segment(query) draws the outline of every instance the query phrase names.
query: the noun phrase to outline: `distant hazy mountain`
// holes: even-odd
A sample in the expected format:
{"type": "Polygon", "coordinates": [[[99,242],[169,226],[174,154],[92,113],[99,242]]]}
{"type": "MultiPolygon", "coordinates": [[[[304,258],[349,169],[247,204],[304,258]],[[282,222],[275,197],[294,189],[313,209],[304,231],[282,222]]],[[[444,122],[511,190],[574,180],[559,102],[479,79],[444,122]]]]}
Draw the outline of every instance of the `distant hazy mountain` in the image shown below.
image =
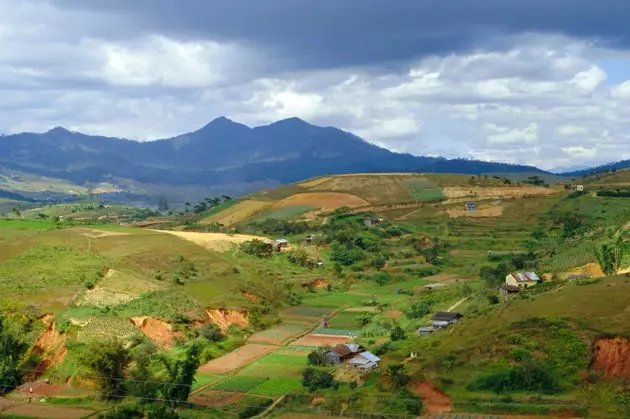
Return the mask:
{"type": "Polygon", "coordinates": [[[630,168],[630,160],[624,160],[593,167],[583,167],[576,170],[569,170],[560,174],[567,177],[578,177],[586,175],[591,175],[596,173],[600,173],[607,172],[613,170],[618,170],[630,168]]]}
{"type": "Polygon", "coordinates": [[[85,135],[58,127],[44,133],[24,133],[0,137],[0,165],[8,169],[68,180],[80,185],[84,185],[107,181],[117,184],[138,182],[144,184],[172,186],[192,185],[230,190],[229,185],[246,185],[243,191],[258,189],[260,184],[288,183],[319,175],[361,172],[443,172],[473,174],[490,173],[544,172],[534,167],[472,160],[423,157],[394,153],[371,144],[354,135],[336,128],[315,126],[297,118],[286,119],[266,126],[251,128],[222,117],[196,131],[171,138],[148,142],[138,142],[124,139],[85,135]]]}
{"type": "Polygon", "coordinates": [[[558,174],[574,172],[586,170],[589,170],[590,166],[582,165],[575,165],[573,166],[559,167],[549,170],[550,173],[558,174]]]}

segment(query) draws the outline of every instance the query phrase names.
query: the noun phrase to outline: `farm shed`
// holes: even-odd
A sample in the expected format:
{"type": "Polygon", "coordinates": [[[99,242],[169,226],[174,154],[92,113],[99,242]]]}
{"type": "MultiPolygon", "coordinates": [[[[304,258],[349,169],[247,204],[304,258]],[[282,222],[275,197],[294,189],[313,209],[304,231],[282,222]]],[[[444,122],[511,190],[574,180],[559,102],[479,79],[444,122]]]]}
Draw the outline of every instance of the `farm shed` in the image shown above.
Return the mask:
{"type": "Polygon", "coordinates": [[[465,210],[471,212],[476,210],[476,202],[468,201],[470,202],[465,202],[465,210]]]}
{"type": "Polygon", "coordinates": [[[338,344],[330,351],[337,353],[344,361],[349,359],[356,355],[361,349],[360,345],[356,344],[338,344]]]}
{"type": "Polygon", "coordinates": [[[363,222],[365,226],[371,226],[373,225],[382,223],[384,221],[382,218],[374,217],[368,217],[364,219],[363,222]]]}
{"type": "Polygon", "coordinates": [[[349,365],[353,367],[364,371],[368,371],[372,369],[377,368],[380,361],[380,358],[373,354],[367,351],[365,351],[357,355],[348,362],[348,366],[349,365]]]}
{"type": "Polygon", "coordinates": [[[286,247],[289,245],[289,241],[285,239],[277,239],[275,242],[276,247],[279,249],[286,247]]]}
{"type": "Polygon", "coordinates": [[[333,351],[328,351],[324,356],[324,363],[330,365],[335,365],[340,364],[342,360],[341,356],[337,353],[333,351]]]}
{"type": "Polygon", "coordinates": [[[419,327],[417,331],[419,336],[426,336],[434,332],[434,327],[419,327]]]}
{"type": "Polygon", "coordinates": [[[526,288],[535,285],[541,281],[538,275],[533,272],[512,272],[506,276],[506,285],[510,285],[515,286],[521,288],[526,288]]]}
{"type": "Polygon", "coordinates": [[[433,327],[437,328],[446,327],[452,324],[456,323],[457,319],[463,316],[459,313],[449,312],[438,312],[433,315],[432,320],[433,327]]]}

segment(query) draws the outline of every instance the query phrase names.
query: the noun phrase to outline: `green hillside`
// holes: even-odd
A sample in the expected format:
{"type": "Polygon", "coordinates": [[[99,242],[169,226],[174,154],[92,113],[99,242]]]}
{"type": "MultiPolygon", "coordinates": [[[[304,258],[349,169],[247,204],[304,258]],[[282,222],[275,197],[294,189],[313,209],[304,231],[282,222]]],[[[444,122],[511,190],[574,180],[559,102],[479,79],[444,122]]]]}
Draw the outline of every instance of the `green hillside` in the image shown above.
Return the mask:
{"type": "MultiPolygon", "coordinates": [[[[630,377],[626,366],[629,330],[630,283],[625,275],[603,277],[594,249],[607,240],[608,229],[621,229],[620,254],[629,255],[624,229],[630,219],[630,199],[576,192],[561,186],[536,186],[496,176],[380,174],[333,176],[313,179],[235,199],[223,198],[192,202],[183,213],[158,214],[122,206],[99,207],[87,202],[61,205],[14,213],[0,223],[0,290],[3,294],[3,313],[32,349],[20,368],[29,373],[20,378],[31,386],[37,378],[68,384],[50,398],[90,409],[120,407],[120,403],[98,401],[99,385],[85,377],[95,374],[81,361],[93,343],[118,338],[132,355],[155,344],[145,376],[159,383],[157,395],[164,394],[171,379],[160,357],[181,361],[198,346],[200,363],[187,409],[180,409],[181,417],[244,417],[275,402],[271,418],[299,413],[357,416],[369,411],[401,418],[422,412],[436,416],[445,409],[457,414],[503,415],[516,414],[553,417],[621,417],[629,397],[625,383],[630,377]],[[322,366],[309,370],[307,355],[317,349],[350,340],[381,358],[378,369],[368,373],[322,366]],[[508,299],[498,292],[508,273],[517,270],[534,270],[544,281],[508,299]],[[464,315],[454,326],[420,337],[416,329],[430,325],[434,312],[449,310],[464,315]],[[275,253],[254,239],[288,239],[289,247],[275,253]],[[477,203],[474,212],[464,208],[468,201],[477,203]]],[[[128,374],[124,405],[133,404],[137,390],[128,374]]],[[[623,256],[615,270],[626,272],[630,259],[623,256]]],[[[18,389],[9,396],[17,400],[25,395],[18,389]]],[[[132,363],[126,373],[138,373],[132,363]]]]}

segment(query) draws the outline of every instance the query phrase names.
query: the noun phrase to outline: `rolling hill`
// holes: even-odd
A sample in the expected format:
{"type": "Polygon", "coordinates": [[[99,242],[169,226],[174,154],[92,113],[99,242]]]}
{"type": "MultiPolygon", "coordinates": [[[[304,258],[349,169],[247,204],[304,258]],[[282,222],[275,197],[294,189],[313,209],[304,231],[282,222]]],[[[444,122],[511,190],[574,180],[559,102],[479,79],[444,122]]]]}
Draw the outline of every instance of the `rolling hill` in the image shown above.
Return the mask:
{"type": "Polygon", "coordinates": [[[0,166],[3,170],[58,179],[60,184],[64,182],[91,188],[103,182],[122,190],[146,193],[174,193],[175,188],[190,187],[218,193],[243,194],[316,176],[360,172],[422,172],[475,174],[501,172],[508,173],[523,172],[544,173],[535,167],[471,160],[424,157],[395,153],[371,144],[352,134],[333,127],[315,126],[297,118],[286,119],[269,125],[251,128],[222,117],[214,120],[199,130],[167,139],[145,142],[82,134],[58,127],[44,133],[24,133],[0,137],[0,166]]]}

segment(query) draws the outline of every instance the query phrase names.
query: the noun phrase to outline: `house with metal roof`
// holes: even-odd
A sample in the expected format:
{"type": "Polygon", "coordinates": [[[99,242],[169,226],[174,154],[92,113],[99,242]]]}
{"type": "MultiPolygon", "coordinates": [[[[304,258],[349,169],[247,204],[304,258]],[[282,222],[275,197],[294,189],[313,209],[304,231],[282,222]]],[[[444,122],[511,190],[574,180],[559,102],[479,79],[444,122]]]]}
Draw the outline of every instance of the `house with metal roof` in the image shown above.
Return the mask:
{"type": "Polygon", "coordinates": [[[348,361],[348,365],[355,368],[365,371],[369,371],[370,370],[378,367],[378,363],[380,362],[380,358],[373,354],[367,351],[364,351],[357,355],[353,358],[348,361]]]}
{"type": "Polygon", "coordinates": [[[432,324],[434,328],[439,328],[446,327],[450,325],[455,323],[459,318],[464,317],[460,313],[450,312],[436,312],[432,318],[432,324]]]}
{"type": "Polygon", "coordinates": [[[506,285],[515,286],[521,288],[526,288],[538,284],[541,280],[536,273],[532,272],[512,272],[506,276],[506,280],[505,281],[506,285]]]}

